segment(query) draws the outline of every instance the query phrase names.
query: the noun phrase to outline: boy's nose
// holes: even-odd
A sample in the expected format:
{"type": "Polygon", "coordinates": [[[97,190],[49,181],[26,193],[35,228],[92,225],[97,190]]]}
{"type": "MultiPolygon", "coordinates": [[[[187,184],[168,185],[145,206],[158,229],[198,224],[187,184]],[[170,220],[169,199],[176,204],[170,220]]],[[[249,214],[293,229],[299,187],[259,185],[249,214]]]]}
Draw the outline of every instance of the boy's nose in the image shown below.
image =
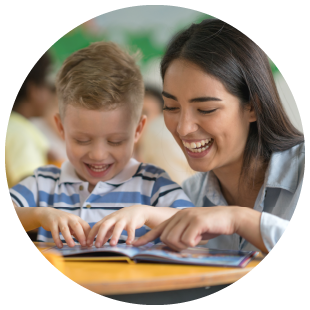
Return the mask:
{"type": "Polygon", "coordinates": [[[108,155],[108,153],[106,149],[103,145],[99,144],[100,145],[94,145],[90,151],[89,153],[89,157],[90,159],[95,161],[98,162],[102,161],[106,159],[108,155]]]}

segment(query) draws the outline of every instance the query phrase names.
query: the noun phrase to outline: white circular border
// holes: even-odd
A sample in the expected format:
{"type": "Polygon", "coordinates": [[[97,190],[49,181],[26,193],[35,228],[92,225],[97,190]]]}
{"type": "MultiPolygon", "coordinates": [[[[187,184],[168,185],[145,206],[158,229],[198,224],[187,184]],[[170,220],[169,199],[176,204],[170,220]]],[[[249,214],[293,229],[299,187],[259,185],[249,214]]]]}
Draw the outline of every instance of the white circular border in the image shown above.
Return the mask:
{"type": "MultiPolygon", "coordinates": [[[[25,233],[13,209],[8,190],[4,167],[5,139],[8,120],[15,97],[24,79],[34,64],[47,49],[66,33],[82,23],[99,15],[128,6],[127,1],[102,1],[90,0],[79,3],[73,0],[44,2],[28,0],[2,4],[2,13],[1,27],[2,33],[1,66],[2,105],[1,116],[2,165],[1,174],[2,191],[4,199],[0,226],[2,238],[1,253],[1,304],[11,308],[19,306],[25,309],[54,309],[58,308],[83,309],[93,307],[103,307],[107,305],[124,306],[128,309],[133,309],[140,305],[121,303],[95,294],[81,287],[60,273],[40,255],[25,233]]],[[[289,5],[281,0],[252,2],[243,0],[231,1],[179,1],[152,2],[147,4],[179,6],[200,11],[221,19],[239,29],[259,45],[275,63],[283,75],[293,94],[298,107],[306,138],[309,133],[309,123],[307,122],[309,98],[309,56],[310,56],[306,1],[298,1],[289,5]]],[[[190,306],[205,308],[215,307],[219,309],[238,309],[242,308],[259,309],[263,307],[281,309],[299,308],[298,305],[307,304],[309,268],[308,223],[310,213],[306,196],[310,178],[305,174],[303,187],[297,208],[286,232],[274,249],[259,266],[243,278],[227,288],[213,295],[190,302],[190,306]]],[[[186,309],[189,305],[187,303],[168,306],[186,309]]],[[[131,1],[130,6],[145,5],[143,1],[131,1]]]]}

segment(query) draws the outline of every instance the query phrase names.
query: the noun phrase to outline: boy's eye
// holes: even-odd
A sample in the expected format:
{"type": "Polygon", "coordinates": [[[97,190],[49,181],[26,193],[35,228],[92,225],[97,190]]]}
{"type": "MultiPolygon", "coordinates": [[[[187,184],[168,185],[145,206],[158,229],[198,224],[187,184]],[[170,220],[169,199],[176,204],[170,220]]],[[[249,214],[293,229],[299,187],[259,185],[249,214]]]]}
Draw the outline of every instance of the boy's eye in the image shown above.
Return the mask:
{"type": "Polygon", "coordinates": [[[90,142],[90,140],[81,140],[75,139],[77,143],[82,144],[86,144],[90,142]]]}
{"type": "Polygon", "coordinates": [[[110,142],[108,143],[114,146],[117,146],[121,144],[123,142],[121,141],[115,142],[111,141],[107,141],[110,142]]]}

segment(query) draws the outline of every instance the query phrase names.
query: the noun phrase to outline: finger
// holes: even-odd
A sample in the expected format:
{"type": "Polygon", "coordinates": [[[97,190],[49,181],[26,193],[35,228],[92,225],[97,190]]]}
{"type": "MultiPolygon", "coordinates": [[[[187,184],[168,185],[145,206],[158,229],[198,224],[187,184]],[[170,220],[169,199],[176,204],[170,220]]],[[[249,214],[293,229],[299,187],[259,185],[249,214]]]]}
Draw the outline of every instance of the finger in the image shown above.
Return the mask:
{"type": "Polygon", "coordinates": [[[87,244],[87,239],[89,234],[91,230],[91,228],[89,224],[85,221],[84,220],[80,220],[79,222],[84,232],[85,238],[86,238],[86,242],[87,244]]]}
{"type": "Polygon", "coordinates": [[[127,236],[126,244],[130,245],[134,239],[135,237],[135,225],[130,225],[132,226],[127,226],[126,228],[127,234],[128,238],[127,236]]]}
{"type": "Polygon", "coordinates": [[[55,243],[58,248],[62,248],[63,246],[63,244],[60,238],[59,233],[59,229],[57,224],[53,225],[53,226],[50,231],[51,231],[52,237],[55,243]]]}
{"type": "Polygon", "coordinates": [[[182,241],[182,236],[184,232],[190,223],[190,221],[187,217],[181,216],[176,216],[175,218],[171,218],[160,238],[162,242],[169,246],[171,248],[178,251],[179,251],[184,249],[188,247],[182,241]]]}
{"type": "Polygon", "coordinates": [[[189,224],[184,231],[181,237],[181,242],[188,247],[193,247],[195,246],[201,241],[202,237],[198,224],[193,222],[189,224]]]}
{"type": "Polygon", "coordinates": [[[118,222],[115,225],[112,236],[110,241],[110,245],[115,246],[118,242],[120,236],[125,227],[125,223],[122,221],[118,222]]]}
{"type": "Polygon", "coordinates": [[[112,235],[113,234],[114,226],[112,226],[108,231],[103,239],[102,244],[103,245],[104,245],[108,242],[112,235]]]}
{"type": "Polygon", "coordinates": [[[106,236],[109,231],[115,224],[115,222],[111,220],[107,220],[102,223],[99,228],[96,239],[95,244],[96,247],[101,247],[106,236]]]}
{"type": "Polygon", "coordinates": [[[75,243],[73,239],[72,238],[70,231],[70,230],[67,223],[60,223],[59,226],[60,231],[62,234],[66,242],[69,247],[74,247],[75,243]]]}
{"type": "Polygon", "coordinates": [[[202,235],[201,233],[202,240],[209,240],[219,236],[220,234],[205,233],[203,233],[202,235]]]}
{"type": "Polygon", "coordinates": [[[156,227],[141,237],[132,242],[132,245],[135,246],[141,246],[146,244],[149,242],[154,240],[160,236],[162,232],[165,228],[168,220],[166,220],[156,227]]]}
{"type": "Polygon", "coordinates": [[[99,222],[95,224],[90,230],[88,234],[86,244],[87,242],[87,246],[91,246],[93,244],[95,237],[97,234],[100,227],[100,226],[99,222]]]}
{"type": "Polygon", "coordinates": [[[79,242],[82,246],[86,246],[86,239],[84,231],[79,221],[75,220],[73,221],[69,221],[69,226],[74,233],[74,235],[79,242]]]}

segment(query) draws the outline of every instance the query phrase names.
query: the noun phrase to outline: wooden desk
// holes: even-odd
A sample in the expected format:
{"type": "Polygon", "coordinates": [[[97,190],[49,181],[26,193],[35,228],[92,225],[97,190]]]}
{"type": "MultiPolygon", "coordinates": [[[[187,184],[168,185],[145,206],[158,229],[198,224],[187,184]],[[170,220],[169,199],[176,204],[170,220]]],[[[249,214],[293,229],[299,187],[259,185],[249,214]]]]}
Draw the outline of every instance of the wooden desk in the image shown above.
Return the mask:
{"type": "MultiPolygon", "coordinates": [[[[159,292],[174,290],[178,290],[231,284],[241,278],[255,267],[264,258],[260,255],[249,263],[245,268],[232,268],[185,265],[145,263],[130,264],[126,262],[64,262],[60,263],[58,269],[69,278],[84,287],[96,293],[103,295],[108,295],[121,294],[133,294],[151,292],[159,292]]],[[[39,247],[49,247],[52,245],[34,243],[39,247]]]]}

